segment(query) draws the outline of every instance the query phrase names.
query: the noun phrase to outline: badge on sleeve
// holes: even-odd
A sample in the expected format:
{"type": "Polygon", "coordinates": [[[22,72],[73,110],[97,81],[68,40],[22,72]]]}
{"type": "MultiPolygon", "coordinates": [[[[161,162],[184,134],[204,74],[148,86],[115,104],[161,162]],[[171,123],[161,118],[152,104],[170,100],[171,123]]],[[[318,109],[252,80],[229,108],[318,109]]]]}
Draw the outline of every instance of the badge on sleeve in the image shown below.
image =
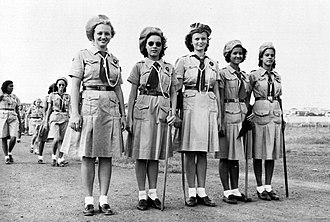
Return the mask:
{"type": "Polygon", "coordinates": [[[113,61],[113,63],[117,65],[118,64],[118,60],[114,58],[113,61]]]}
{"type": "Polygon", "coordinates": [[[212,66],[214,66],[214,63],[211,61],[208,63],[212,66]]]}
{"type": "Polygon", "coordinates": [[[169,71],[169,67],[166,66],[165,69],[168,73],[169,71]]]}

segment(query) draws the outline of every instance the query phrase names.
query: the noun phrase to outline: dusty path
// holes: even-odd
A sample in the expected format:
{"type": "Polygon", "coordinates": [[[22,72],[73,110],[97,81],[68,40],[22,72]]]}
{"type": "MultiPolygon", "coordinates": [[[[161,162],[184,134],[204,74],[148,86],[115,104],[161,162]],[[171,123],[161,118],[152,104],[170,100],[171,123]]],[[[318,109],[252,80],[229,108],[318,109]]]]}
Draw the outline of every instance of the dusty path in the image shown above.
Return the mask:
{"type": "MultiPolygon", "coordinates": [[[[215,208],[200,206],[189,208],[184,206],[181,188],[181,175],[176,173],[169,173],[165,208],[163,212],[153,209],[143,212],[136,210],[137,196],[137,187],[135,178],[134,169],[114,167],[109,197],[110,203],[116,214],[109,217],[98,214],[92,217],[86,217],[82,216],[83,204],[83,195],[80,177],[80,161],[70,160],[69,166],[64,168],[50,166],[50,150],[48,144],[45,151],[45,165],[37,164],[37,156],[29,153],[29,148],[28,144],[30,137],[23,137],[22,142],[16,146],[14,152],[15,163],[11,165],[5,165],[1,154],[0,169],[0,221],[172,221],[293,221],[330,221],[330,190],[329,179],[330,175],[326,175],[324,180],[309,181],[295,176],[297,168],[290,169],[289,173],[290,198],[285,198],[281,162],[277,165],[273,183],[274,188],[281,195],[281,201],[274,201],[268,202],[259,200],[255,194],[255,182],[251,170],[249,178],[249,196],[253,199],[253,203],[240,203],[236,205],[229,205],[222,202],[221,197],[222,189],[220,185],[217,169],[217,161],[210,159],[208,172],[207,187],[208,194],[214,199],[217,204],[215,208]]],[[[163,177],[161,172],[159,179],[159,197],[161,193],[163,177]]],[[[244,176],[241,172],[240,190],[244,191],[244,176]]],[[[307,169],[312,168],[302,159],[300,164],[307,169]]],[[[295,158],[296,153],[291,153],[288,159],[295,158]]],[[[94,193],[96,200],[99,193],[94,193]]]]}

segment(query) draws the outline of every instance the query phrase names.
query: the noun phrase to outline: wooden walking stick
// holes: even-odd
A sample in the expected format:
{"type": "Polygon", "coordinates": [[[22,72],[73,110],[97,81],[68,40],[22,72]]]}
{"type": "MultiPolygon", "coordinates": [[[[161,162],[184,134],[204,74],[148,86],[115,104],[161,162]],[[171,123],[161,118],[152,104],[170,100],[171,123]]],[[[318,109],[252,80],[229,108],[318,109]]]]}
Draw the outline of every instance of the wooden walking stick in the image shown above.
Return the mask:
{"type": "MultiPolygon", "coordinates": [[[[169,149],[171,142],[172,139],[171,132],[172,127],[169,124],[167,127],[166,143],[165,154],[165,161],[164,174],[163,191],[161,206],[161,211],[165,210],[164,209],[165,201],[166,185],[167,177],[168,159],[169,153],[169,149]]],[[[168,114],[171,115],[171,112],[168,114]]]]}
{"type": "Polygon", "coordinates": [[[287,169],[286,156],[285,139],[285,124],[286,124],[284,120],[283,114],[282,101],[280,97],[279,100],[280,107],[282,111],[282,116],[281,114],[282,122],[282,126],[281,130],[282,134],[283,152],[283,162],[284,172],[285,188],[286,196],[288,199],[289,195],[288,182],[287,169]]]}

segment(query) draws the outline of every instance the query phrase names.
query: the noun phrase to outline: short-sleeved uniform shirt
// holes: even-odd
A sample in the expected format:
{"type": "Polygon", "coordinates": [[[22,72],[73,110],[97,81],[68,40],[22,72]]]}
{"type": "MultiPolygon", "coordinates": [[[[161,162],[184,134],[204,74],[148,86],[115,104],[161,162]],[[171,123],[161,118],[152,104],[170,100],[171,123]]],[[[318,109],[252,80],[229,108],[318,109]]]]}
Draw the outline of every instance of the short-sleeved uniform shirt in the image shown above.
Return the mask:
{"type": "Polygon", "coordinates": [[[0,102],[0,138],[5,138],[8,136],[18,136],[18,130],[19,124],[17,114],[15,109],[20,105],[20,101],[18,97],[14,94],[10,94],[4,93],[3,98],[0,102]]]}

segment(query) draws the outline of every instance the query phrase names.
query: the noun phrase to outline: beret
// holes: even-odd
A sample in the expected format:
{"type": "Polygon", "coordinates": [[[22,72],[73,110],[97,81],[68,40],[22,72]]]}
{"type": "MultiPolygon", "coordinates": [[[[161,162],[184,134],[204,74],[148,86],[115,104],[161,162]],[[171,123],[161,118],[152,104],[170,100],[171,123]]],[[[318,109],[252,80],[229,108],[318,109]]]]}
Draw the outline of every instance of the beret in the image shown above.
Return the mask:
{"type": "Polygon", "coordinates": [[[146,38],[151,34],[155,34],[161,36],[159,37],[163,37],[163,33],[160,28],[154,27],[147,27],[143,29],[140,34],[139,41],[139,45],[140,51],[142,54],[145,47],[145,41],[147,40],[146,38]]]}
{"type": "Polygon", "coordinates": [[[189,34],[199,33],[206,32],[208,36],[210,36],[212,31],[210,27],[207,25],[200,23],[194,23],[190,25],[191,30],[190,30],[189,34]]]}
{"type": "Polygon", "coordinates": [[[56,85],[58,82],[58,81],[63,80],[65,83],[67,87],[68,85],[68,80],[64,77],[58,77],[56,81],[56,85]]]}
{"type": "Polygon", "coordinates": [[[241,41],[237,40],[232,40],[225,44],[225,46],[223,50],[223,54],[225,58],[229,52],[233,50],[236,46],[240,46],[241,47],[244,49],[245,49],[242,45],[241,41]]]}
{"type": "Polygon", "coordinates": [[[263,57],[262,56],[262,55],[266,49],[273,49],[275,52],[275,48],[272,42],[266,42],[262,44],[259,48],[259,58],[263,57]]]}
{"type": "Polygon", "coordinates": [[[108,17],[104,15],[97,15],[99,16],[95,16],[88,20],[88,21],[85,27],[86,31],[86,35],[89,40],[91,41],[95,38],[93,36],[95,27],[100,24],[107,24],[111,26],[111,23],[108,17]]]}

